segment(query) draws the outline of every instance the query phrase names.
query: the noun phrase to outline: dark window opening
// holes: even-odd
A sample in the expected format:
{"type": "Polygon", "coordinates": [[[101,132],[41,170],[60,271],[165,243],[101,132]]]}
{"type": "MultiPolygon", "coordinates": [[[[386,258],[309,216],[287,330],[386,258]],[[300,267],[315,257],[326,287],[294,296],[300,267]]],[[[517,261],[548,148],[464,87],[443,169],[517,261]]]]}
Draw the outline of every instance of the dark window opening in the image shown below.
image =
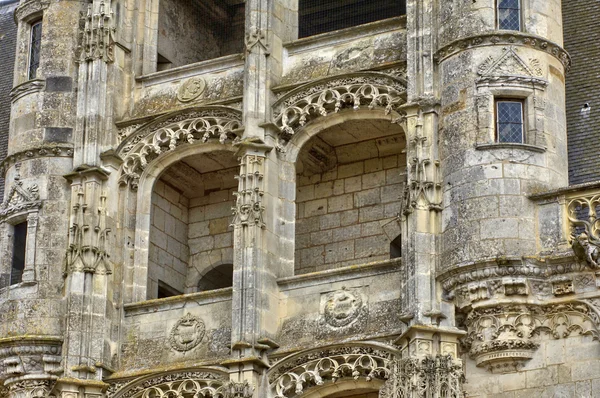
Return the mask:
{"type": "Polygon", "coordinates": [[[223,264],[214,268],[204,275],[200,280],[198,284],[198,292],[224,288],[232,286],[233,278],[233,264],[223,264]]]}
{"type": "Polygon", "coordinates": [[[521,13],[520,0],[497,0],[497,13],[498,29],[505,30],[510,30],[521,31],[521,13]]]}
{"type": "Polygon", "coordinates": [[[406,1],[394,0],[299,0],[299,38],[306,37],[337,30],[381,20],[406,14],[406,1]]]}
{"type": "Polygon", "coordinates": [[[496,100],[496,130],[497,142],[502,143],[523,143],[524,139],[523,135],[524,131],[523,112],[523,101],[519,100],[496,100]]]}
{"type": "Polygon", "coordinates": [[[40,21],[31,25],[31,32],[30,45],[29,60],[28,79],[35,79],[37,76],[37,71],[39,66],[40,60],[41,39],[42,27],[42,22],[40,21]]]}
{"type": "Polygon", "coordinates": [[[157,52],[157,70],[164,70],[229,55],[243,52],[244,41],[245,5],[243,0],[160,0],[159,7],[158,35],[157,52]]]}
{"type": "Polygon", "coordinates": [[[27,221],[13,226],[13,252],[10,284],[13,285],[22,282],[22,277],[25,266],[26,243],[27,231],[27,221]]]}
{"type": "Polygon", "coordinates": [[[170,297],[175,296],[182,295],[183,293],[174,288],[167,284],[162,281],[158,280],[158,292],[157,297],[158,299],[170,297]]]}
{"type": "Polygon", "coordinates": [[[402,255],[402,242],[401,235],[398,235],[390,244],[390,259],[400,258],[402,255]]]}

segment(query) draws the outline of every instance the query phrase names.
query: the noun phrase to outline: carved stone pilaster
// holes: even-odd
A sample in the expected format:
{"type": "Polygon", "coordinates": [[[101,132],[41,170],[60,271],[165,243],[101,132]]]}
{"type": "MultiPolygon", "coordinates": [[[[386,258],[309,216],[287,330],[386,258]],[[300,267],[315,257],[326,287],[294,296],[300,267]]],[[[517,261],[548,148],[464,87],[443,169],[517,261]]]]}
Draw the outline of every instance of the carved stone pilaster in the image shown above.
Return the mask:
{"type": "Polygon", "coordinates": [[[114,23],[114,17],[111,5],[111,0],[94,1],[88,5],[87,13],[84,19],[85,25],[83,35],[83,44],[80,58],[82,62],[100,59],[107,63],[113,62],[114,58],[113,50],[114,48],[114,34],[116,30],[114,23]]]}
{"type": "Polygon", "coordinates": [[[568,337],[572,335],[590,335],[596,341],[599,337],[600,319],[596,311],[586,304],[579,302],[564,304],[542,305],[518,304],[501,304],[484,308],[473,309],[468,315],[465,322],[468,333],[463,342],[470,355],[476,362],[478,366],[482,366],[493,372],[510,372],[519,370],[526,361],[532,358],[539,345],[536,338],[542,333],[547,333],[556,339],[568,337]]]}
{"type": "Polygon", "coordinates": [[[253,226],[264,228],[265,224],[263,219],[263,215],[265,208],[262,203],[262,199],[264,194],[264,169],[265,157],[254,154],[243,156],[240,160],[240,175],[235,177],[239,182],[239,187],[238,192],[234,193],[236,200],[236,206],[232,208],[234,217],[232,223],[233,226],[242,226],[246,227],[253,226]]]}

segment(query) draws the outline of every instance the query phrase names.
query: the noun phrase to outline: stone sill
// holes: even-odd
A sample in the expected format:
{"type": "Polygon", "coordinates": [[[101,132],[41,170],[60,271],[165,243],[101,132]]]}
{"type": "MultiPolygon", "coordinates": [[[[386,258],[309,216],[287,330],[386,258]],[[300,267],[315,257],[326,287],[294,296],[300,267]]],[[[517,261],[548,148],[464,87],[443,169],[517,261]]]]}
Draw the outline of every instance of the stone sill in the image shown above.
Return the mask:
{"type": "Polygon", "coordinates": [[[389,273],[398,271],[402,269],[402,261],[400,257],[396,259],[386,260],[334,269],[321,271],[288,277],[281,278],[277,280],[277,284],[281,287],[283,291],[330,283],[389,273]]]}
{"type": "Polygon", "coordinates": [[[483,150],[506,149],[515,149],[526,150],[535,152],[542,153],[546,152],[546,148],[541,146],[528,144],[518,143],[490,143],[488,144],[479,144],[475,146],[475,150],[483,150]]]}
{"type": "Polygon", "coordinates": [[[355,41],[356,39],[371,35],[375,35],[401,29],[406,29],[406,16],[403,15],[352,27],[324,33],[299,39],[284,44],[284,48],[287,49],[290,55],[303,52],[312,51],[323,47],[355,41]]]}
{"type": "Polygon", "coordinates": [[[155,299],[134,303],[125,304],[123,307],[125,312],[125,317],[140,315],[144,314],[164,311],[168,311],[172,309],[182,308],[187,302],[194,302],[200,306],[211,304],[217,302],[228,301],[232,301],[232,287],[218,289],[207,291],[180,295],[159,299],[155,299]]]}
{"type": "Polygon", "coordinates": [[[566,195],[572,196],[585,195],[586,191],[596,191],[600,189],[600,180],[595,181],[573,185],[535,194],[529,195],[529,198],[533,200],[540,200],[547,199],[559,196],[566,195]]]}
{"type": "Polygon", "coordinates": [[[176,81],[199,75],[224,71],[238,67],[243,68],[244,62],[241,54],[234,54],[177,67],[136,77],[135,81],[141,83],[145,86],[150,86],[173,81],[176,81]]]}

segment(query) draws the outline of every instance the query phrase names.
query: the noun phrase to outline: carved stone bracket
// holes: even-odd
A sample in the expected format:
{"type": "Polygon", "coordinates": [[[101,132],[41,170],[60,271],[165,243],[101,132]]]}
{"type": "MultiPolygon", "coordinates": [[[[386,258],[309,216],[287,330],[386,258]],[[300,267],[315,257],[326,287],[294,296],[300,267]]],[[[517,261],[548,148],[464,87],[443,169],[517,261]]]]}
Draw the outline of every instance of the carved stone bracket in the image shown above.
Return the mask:
{"type": "Polygon", "coordinates": [[[356,109],[363,107],[370,109],[383,109],[387,115],[393,111],[401,116],[393,122],[402,122],[404,113],[399,108],[405,102],[406,92],[406,83],[401,79],[377,72],[353,73],[344,77],[328,77],[299,87],[283,95],[274,105],[274,124],[280,129],[279,142],[279,150],[283,149],[293,134],[312,120],[332,113],[336,113],[345,108],[356,109]]]}
{"type": "Polygon", "coordinates": [[[119,155],[123,157],[123,164],[121,168],[120,183],[128,184],[136,190],[139,177],[149,162],[163,153],[174,150],[181,144],[191,144],[197,141],[204,142],[211,140],[217,140],[222,144],[233,141],[242,127],[240,111],[222,107],[195,111],[191,113],[181,113],[172,118],[166,117],[143,126],[131,134],[122,142],[117,151],[119,155]]]}
{"type": "Polygon", "coordinates": [[[569,240],[576,255],[594,269],[600,269],[600,219],[597,214],[600,210],[600,194],[587,197],[576,198],[569,201],[567,205],[567,215],[569,223],[569,240]]]}
{"type": "Polygon", "coordinates": [[[365,345],[351,345],[325,348],[297,354],[285,358],[271,368],[268,374],[269,382],[276,398],[293,397],[300,394],[310,386],[319,385],[345,378],[361,379],[368,381],[375,379],[386,380],[390,377],[392,363],[398,352],[375,345],[363,344],[365,345]]]}
{"type": "Polygon", "coordinates": [[[251,398],[253,389],[248,383],[234,383],[229,381],[225,372],[218,372],[207,370],[189,370],[144,377],[128,382],[114,382],[110,384],[107,394],[108,398],[179,398],[192,397],[215,398],[251,398]]]}
{"type": "Polygon", "coordinates": [[[84,19],[83,44],[80,59],[83,62],[100,59],[107,63],[113,62],[114,58],[113,50],[114,48],[114,34],[116,30],[114,26],[114,17],[111,5],[111,0],[94,1],[88,5],[88,9],[87,14],[84,19]]]}
{"type": "Polygon", "coordinates": [[[453,358],[452,355],[429,355],[422,358],[404,358],[393,362],[392,375],[379,392],[379,398],[401,398],[412,397],[435,398],[461,398],[465,397],[463,386],[465,379],[461,360],[453,358]]]}
{"type": "Polygon", "coordinates": [[[524,362],[531,358],[538,347],[536,337],[543,333],[547,333],[556,339],[568,337],[572,335],[590,335],[594,340],[598,340],[600,336],[598,329],[600,325],[600,318],[595,310],[585,303],[577,302],[563,304],[541,305],[519,304],[504,304],[483,308],[473,309],[468,315],[465,322],[468,332],[463,343],[478,366],[484,366],[491,371],[506,372],[516,371],[522,366],[524,362]]]}

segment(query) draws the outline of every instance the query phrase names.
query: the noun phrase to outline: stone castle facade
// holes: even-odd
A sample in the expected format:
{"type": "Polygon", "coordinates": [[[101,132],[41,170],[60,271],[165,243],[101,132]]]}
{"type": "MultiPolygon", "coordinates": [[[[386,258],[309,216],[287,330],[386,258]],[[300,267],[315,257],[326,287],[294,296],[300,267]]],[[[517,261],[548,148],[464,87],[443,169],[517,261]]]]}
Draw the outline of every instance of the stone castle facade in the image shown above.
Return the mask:
{"type": "Polygon", "coordinates": [[[563,19],[595,31],[600,6],[570,0],[481,0],[333,1],[291,0],[23,0],[2,6],[16,30],[0,19],[1,52],[14,56],[14,70],[4,64],[0,84],[11,76],[10,92],[0,109],[8,114],[4,198],[0,210],[0,397],[21,398],[321,398],[600,397],[600,167],[592,149],[598,146],[595,103],[585,97],[589,62],[573,25],[563,26],[563,19]],[[577,50],[569,56],[564,42],[577,50]]]}

